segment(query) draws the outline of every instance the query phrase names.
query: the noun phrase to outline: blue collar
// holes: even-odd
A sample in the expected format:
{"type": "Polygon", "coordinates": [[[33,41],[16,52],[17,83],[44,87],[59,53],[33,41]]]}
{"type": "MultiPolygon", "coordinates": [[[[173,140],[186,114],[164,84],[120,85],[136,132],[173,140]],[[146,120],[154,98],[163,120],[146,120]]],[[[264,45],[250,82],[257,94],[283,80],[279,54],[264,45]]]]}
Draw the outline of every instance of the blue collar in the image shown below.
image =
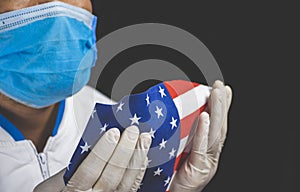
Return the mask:
{"type": "MultiPolygon", "coordinates": [[[[0,113],[0,127],[1,127],[13,137],[15,141],[19,141],[26,140],[24,136],[16,126],[14,125],[7,119],[2,115],[0,113]]],[[[65,100],[64,100],[60,102],[58,113],[53,131],[52,132],[52,136],[54,136],[57,134],[59,126],[63,117],[65,106],[65,100]]]]}

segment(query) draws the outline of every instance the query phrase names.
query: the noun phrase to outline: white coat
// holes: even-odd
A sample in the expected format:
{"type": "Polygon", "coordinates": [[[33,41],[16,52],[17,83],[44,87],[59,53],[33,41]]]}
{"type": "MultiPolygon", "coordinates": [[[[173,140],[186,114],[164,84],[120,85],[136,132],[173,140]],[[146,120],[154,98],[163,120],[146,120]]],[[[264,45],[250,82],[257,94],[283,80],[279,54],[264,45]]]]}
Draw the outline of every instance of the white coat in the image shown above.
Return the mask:
{"type": "Polygon", "coordinates": [[[13,192],[18,191],[27,192],[31,192],[35,186],[49,177],[55,174],[67,166],[84,130],[89,118],[93,111],[96,102],[105,103],[111,103],[110,99],[105,96],[91,87],[85,86],[82,90],[73,96],[68,98],[63,102],[61,104],[58,119],[61,119],[54,131],[52,136],[48,139],[45,147],[42,153],[38,153],[34,145],[30,140],[22,139],[22,134],[7,120],[2,116],[0,119],[0,192],[13,192]]]}

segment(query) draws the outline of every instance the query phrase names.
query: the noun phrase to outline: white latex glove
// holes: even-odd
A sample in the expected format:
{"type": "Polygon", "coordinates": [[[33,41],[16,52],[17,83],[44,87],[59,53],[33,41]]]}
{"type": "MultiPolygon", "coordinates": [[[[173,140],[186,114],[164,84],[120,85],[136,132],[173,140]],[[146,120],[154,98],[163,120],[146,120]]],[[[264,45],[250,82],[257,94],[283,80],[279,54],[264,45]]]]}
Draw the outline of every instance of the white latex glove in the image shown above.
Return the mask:
{"type": "Polygon", "coordinates": [[[120,132],[116,128],[108,130],[97,143],[90,153],[78,168],[66,186],[64,184],[63,177],[65,170],[62,171],[37,186],[34,190],[36,192],[49,192],[74,191],[78,192],[89,191],[95,191],[99,192],[103,191],[107,192],[112,191],[126,192],[131,191],[137,191],[141,181],[142,181],[147,165],[147,155],[151,142],[151,136],[147,133],[139,134],[139,129],[135,126],[131,126],[125,130],[120,139],[120,132]]]}
{"type": "Polygon", "coordinates": [[[170,192],[201,192],[215,174],[217,169],[220,155],[226,137],[227,129],[227,116],[230,105],[231,104],[232,94],[230,87],[226,86],[220,81],[216,81],[213,86],[212,92],[208,102],[208,112],[201,113],[197,129],[193,139],[191,152],[189,156],[177,172],[170,186],[170,192]]]}

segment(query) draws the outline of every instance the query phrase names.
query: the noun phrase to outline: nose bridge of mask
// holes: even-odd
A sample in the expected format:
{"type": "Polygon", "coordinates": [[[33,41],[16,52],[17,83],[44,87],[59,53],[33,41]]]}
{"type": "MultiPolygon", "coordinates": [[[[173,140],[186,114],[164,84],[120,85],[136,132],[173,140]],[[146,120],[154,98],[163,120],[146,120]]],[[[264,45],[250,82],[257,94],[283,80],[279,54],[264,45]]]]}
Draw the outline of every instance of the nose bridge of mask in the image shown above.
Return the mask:
{"type": "Polygon", "coordinates": [[[27,72],[33,72],[45,73],[53,71],[71,71],[88,68],[92,62],[87,60],[96,60],[96,55],[91,55],[96,48],[94,47],[95,41],[95,33],[96,17],[87,11],[61,2],[51,2],[32,7],[6,13],[0,15],[0,40],[2,45],[0,47],[0,70],[23,72],[25,68],[27,72]],[[46,68],[41,64],[46,63],[49,58],[53,58],[54,53],[57,59],[52,62],[59,62],[59,64],[53,63],[46,68]],[[12,65],[11,62],[16,60],[23,61],[12,65]],[[65,54],[71,51],[75,52],[70,59],[70,54],[65,54]],[[14,46],[10,46],[13,42],[14,46]]]}

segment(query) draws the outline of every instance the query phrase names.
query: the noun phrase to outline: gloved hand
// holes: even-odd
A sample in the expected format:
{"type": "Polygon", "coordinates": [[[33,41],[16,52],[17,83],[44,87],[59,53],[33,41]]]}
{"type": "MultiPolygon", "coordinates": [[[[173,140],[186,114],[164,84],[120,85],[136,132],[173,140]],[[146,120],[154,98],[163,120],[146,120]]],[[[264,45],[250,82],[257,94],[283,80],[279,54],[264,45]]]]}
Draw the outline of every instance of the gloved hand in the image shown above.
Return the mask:
{"type": "Polygon", "coordinates": [[[107,192],[112,191],[126,192],[131,191],[137,191],[141,181],[142,181],[147,165],[147,155],[151,142],[151,136],[147,133],[143,133],[139,135],[139,129],[135,126],[131,126],[125,130],[120,139],[120,133],[118,129],[114,128],[107,131],[97,143],[90,153],[82,163],[69,181],[66,187],[63,180],[64,170],[40,184],[34,189],[34,192],[48,192],[75,191],[79,192],[88,191],[96,191],[98,192],[103,191],[107,192]]]}
{"type": "Polygon", "coordinates": [[[225,86],[221,81],[216,81],[213,86],[212,92],[208,102],[208,112],[201,113],[197,129],[193,139],[191,152],[189,156],[177,172],[170,186],[170,192],[201,192],[215,174],[218,166],[219,157],[226,137],[227,129],[227,116],[232,97],[232,92],[230,86],[225,86]]]}

